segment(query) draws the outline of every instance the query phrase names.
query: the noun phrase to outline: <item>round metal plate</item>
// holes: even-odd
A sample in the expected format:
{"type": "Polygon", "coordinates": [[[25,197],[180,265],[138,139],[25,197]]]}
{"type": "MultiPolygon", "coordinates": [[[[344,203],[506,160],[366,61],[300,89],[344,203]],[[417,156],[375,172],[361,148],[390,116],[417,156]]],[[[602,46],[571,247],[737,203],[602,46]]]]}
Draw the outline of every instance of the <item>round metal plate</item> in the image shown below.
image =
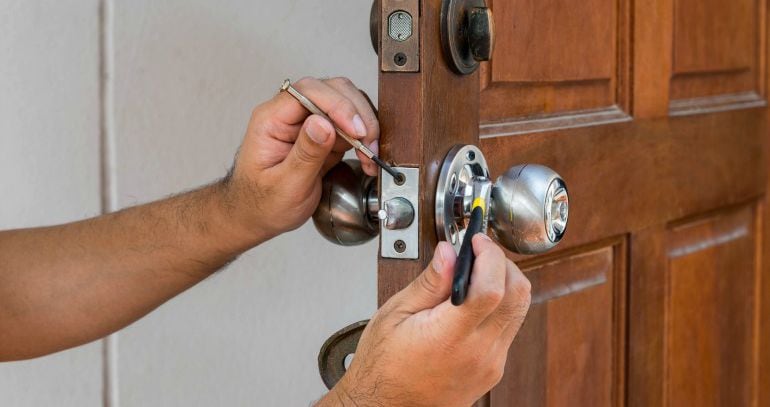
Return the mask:
{"type": "Polygon", "coordinates": [[[379,54],[380,40],[380,17],[381,9],[379,0],[374,0],[370,12],[370,37],[372,44],[374,50],[376,54],[379,54]]]}
{"type": "Polygon", "coordinates": [[[320,374],[324,383],[328,389],[332,389],[337,382],[342,378],[346,371],[345,360],[349,355],[353,355],[355,352],[362,334],[370,320],[363,320],[350,325],[332,335],[323,345],[319,353],[318,360],[318,365],[320,374]]]}
{"type": "Polygon", "coordinates": [[[438,181],[436,195],[435,219],[438,239],[450,242],[458,253],[464,237],[470,216],[470,210],[472,195],[471,179],[475,176],[483,176],[489,178],[489,169],[484,156],[480,149],[472,145],[454,146],[445,158],[438,181]]]}
{"type": "Polygon", "coordinates": [[[466,26],[468,18],[468,13],[474,8],[482,8],[486,7],[485,0],[444,0],[442,5],[441,18],[441,38],[445,56],[451,68],[458,73],[465,75],[472,73],[479,67],[479,63],[474,57],[467,39],[466,26]]]}

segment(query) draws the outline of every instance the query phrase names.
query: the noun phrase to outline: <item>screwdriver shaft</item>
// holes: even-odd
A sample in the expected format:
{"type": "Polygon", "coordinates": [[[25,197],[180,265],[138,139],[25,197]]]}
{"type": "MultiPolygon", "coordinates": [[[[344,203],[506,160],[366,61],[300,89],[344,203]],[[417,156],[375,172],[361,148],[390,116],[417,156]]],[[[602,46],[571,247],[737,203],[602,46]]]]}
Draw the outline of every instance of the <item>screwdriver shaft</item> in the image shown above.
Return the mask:
{"type": "Polygon", "coordinates": [[[383,161],[366,146],[357,139],[350,136],[334,124],[334,123],[318,106],[292,86],[291,81],[287,79],[282,85],[281,90],[287,92],[309,111],[313,114],[320,116],[324,118],[334,125],[336,133],[355,148],[378,165],[396,179],[401,179],[402,175],[383,161]]]}

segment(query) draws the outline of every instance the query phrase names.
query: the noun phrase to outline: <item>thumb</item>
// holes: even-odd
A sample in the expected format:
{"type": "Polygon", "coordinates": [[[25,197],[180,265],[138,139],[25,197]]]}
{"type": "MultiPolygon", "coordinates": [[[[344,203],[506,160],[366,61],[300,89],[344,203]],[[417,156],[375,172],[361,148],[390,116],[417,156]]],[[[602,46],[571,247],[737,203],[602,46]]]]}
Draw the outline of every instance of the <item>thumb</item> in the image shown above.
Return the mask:
{"type": "Polygon", "coordinates": [[[403,291],[398,294],[399,309],[400,308],[410,313],[416,313],[423,310],[433,308],[448,299],[450,294],[456,255],[452,246],[446,242],[440,242],[436,248],[430,265],[408,286],[403,291]]]}
{"type": "Polygon", "coordinates": [[[333,148],[335,140],[335,130],[331,123],[322,117],[313,115],[306,119],[292,148],[282,164],[291,176],[290,180],[301,183],[311,185],[317,180],[327,157],[333,148]]]}

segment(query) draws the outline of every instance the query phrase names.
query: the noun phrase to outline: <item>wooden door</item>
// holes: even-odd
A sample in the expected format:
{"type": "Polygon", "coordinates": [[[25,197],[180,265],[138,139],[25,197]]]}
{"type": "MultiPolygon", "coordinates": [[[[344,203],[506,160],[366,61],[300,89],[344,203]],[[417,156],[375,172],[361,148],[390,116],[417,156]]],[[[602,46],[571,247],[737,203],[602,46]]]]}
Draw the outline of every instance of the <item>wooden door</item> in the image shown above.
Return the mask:
{"type": "Polygon", "coordinates": [[[381,150],[386,159],[421,168],[421,258],[417,261],[379,259],[379,298],[381,303],[412,280],[428,263],[437,240],[433,218],[435,186],[441,160],[454,144],[475,144],[483,148],[494,179],[513,164],[539,163],[557,170],[567,182],[571,197],[570,224],[565,238],[554,252],[536,258],[512,255],[533,283],[533,306],[511,349],[505,378],[480,404],[495,406],[769,406],[770,397],[770,281],[765,253],[769,253],[767,202],[767,48],[766,3],[760,0],[486,0],[494,13],[497,39],[493,59],[472,76],[453,74],[443,56],[439,33],[441,0],[421,0],[421,67],[418,73],[380,73],[380,109],[383,132],[381,150]]]}

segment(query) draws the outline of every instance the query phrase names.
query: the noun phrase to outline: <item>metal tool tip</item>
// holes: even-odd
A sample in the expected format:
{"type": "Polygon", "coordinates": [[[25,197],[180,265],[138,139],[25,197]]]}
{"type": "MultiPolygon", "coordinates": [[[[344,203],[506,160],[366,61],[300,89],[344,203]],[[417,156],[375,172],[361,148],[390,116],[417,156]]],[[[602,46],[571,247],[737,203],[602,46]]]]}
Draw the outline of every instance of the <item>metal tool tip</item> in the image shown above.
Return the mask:
{"type": "Polygon", "coordinates": [[[287,91],[291,85],[291,83],[290,79],[285,79],[281,87],[281,91],[287,91]]]}

